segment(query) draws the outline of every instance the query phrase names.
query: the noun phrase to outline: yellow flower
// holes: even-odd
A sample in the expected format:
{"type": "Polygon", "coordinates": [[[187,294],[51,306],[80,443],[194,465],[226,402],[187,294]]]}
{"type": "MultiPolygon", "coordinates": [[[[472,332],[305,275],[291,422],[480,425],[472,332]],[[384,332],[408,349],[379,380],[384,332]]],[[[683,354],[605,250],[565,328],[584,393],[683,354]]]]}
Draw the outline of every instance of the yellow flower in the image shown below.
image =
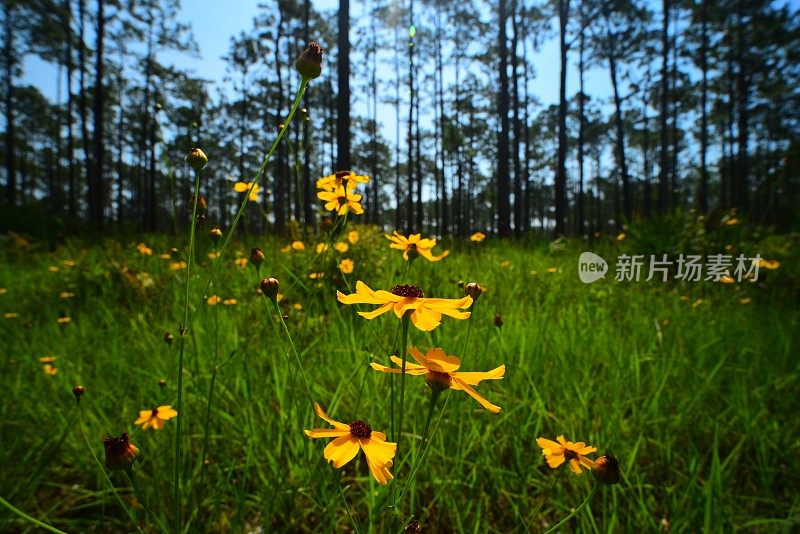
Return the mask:
{"type": "Polygon", "coordinates": [[[170,265],[170,269],[174,271],[182,270],[187,268],[187,263],[184,261],[180,261],[178,262],[172,262],[170,265]]]}
{"type": "Polygon", "coordinates": [[[48,267],[48,268],[50,272],[58,272],[59,270],[60,269],[56,266],[52,265],[48,267]]]}
{"type": "Polygon", "coordinates": [[[625,233],[619,233],[616,238],[618,241],[622,241],[626,239],[626,237],[627,237],[625,233]]]}
{"type": "Polygon", "coordinates": [[[219,258],[221,253],[218,251],[211,251],[213,252],[209,252],[208,255],[209,259],[214,260],[219,258]]]}
{"type": "MultiPolygon", "coordinates": [[[[491,403],[475,391],[472,387],[484,380],[497,379],[503,379],[505,371],[505,365],[500,366],[488,372],[458,372],[461,363],[459,358],[447,355],[442,348],[432,348],[424,356],[416,347],[409,347],[408,352],[420,365],[407,362],[405,373],[411,375],[425,375],[428,383],[433,387],[438,387],[464,391],[492,413],[499,413],[501,408],[491,403]]],[[[402,373],[402,359],[392,355],[389,359],[401,368],[392,368],[374,363],[370,364],[372,368],[378,371],[389,373],[402,373]]]]}
{"type": "Polygon", "coordinates": [[[393,477],[388,469],[392,466],[397,446],[396,443],[387,442],[385,434],[372,430],[370,425],[359,419],[348,425],[331,419],[316,402],[314,408],[317,415],[335,428],[329,429],[318,429],[304,430],[305,434],[312,438],[320,438],[331,437],[336,438],[324,448],[324,458],[336,468],[340,468],[349,462],[358,454],[359,450],[363,451],[370,471],[377,482],[381,485],[386,485],[393,477]]]}
{"type": "Polygon", "coordinates": [[[235,299],[233,298],[229,298],[222,301],[222,305],[231,306],[235,305],[239,302],[235,299]]]}
{"type": "Polygon", "coordinates": [[[164,260],[169,260],[171,259],[171,255],[167,253],[162,253],[164,254],[159,255],[159,259],[160,258],[164,260]]]}
{"type": "Polygon", "coordinates": [[[7,288],[0,288],[0,294],[4,294],[7,293],[7,288]]]}
{"type": "Polygon", "coordinates": [[[2,316],[6,319],[9,319],[16,318],[20,315],[17,313],[11,312],[7,312],[2,316]]]}
{"type": "Polygon", "coordinates": [[[317,244],[315,249],[317,254],[321,254],[325,252],[329,249],[329,245],[326,243],[320,243],[318,244],[317,244]]]}
{"type": "Polygon", "coordinates": [[[51,364],[46,364],[42,366],[43,371],[47,374],[52,376],[56,375],[58,371],[56,367],[51,364]]]}
{"type": "Polygon", "coordinates": [[[62,299],[69,299],[74,297],[75,295],[74,293],[70,292],[61,292],[58,296],[62,299]]]}
{"type": "Polygon", "coordinates": [[[359,232],[356,230],[352,230],[348,232],[348,234],[347,238],[351,245],[352,244],[356,244],[359,240],[359,232]]]}
{"type": "Polygon", "coordinates": [[[732,277],[727,275],[724,275],[720,277],[719,282],[726,284],[731,284],[735,282],[735,281],[732,277]]]}
{"type": "Polygon", "coordinates": [[[313,280],[315,280],[320,279],[324,277],[324,273],[322,272],[313,272],[309,274],[309,278],[313,280]]]}
{"type": "Polygon", "coordinates": [[[57,357],[51,355],[51,356],[40,357],[39,360],[42,363],[52,363],[56,361],[57,357]]]}
{"type": "Polygon", "coordinates": [[[481,242],[485,240],[486,236],[483,232],[478,231],[472,234],[469,239],[471,242],[475,242],[477,243],[481,242]]]}
{"type": "Polygon", "coordinates": [[[71,322],[72,318],[68,316],[58,317],[57,322],[60,324],[66,324],[71,322]]]}
{"type": "Polygon", "coordinates": [[[236,182],[234,185],[234,190],[239,193],[250,191],[249,197],[249,201],[254,202],[258,202],[260,199],[260,186],[251,182],[246,183],[244,182],[236,182]],[[252,186],[252,191],[249,190],[252,186]]]}
{"type": "Polygon", "coordinates": [[[293,309],[294,309],[297,311],[302,311],[303,307],[301,303],[294,303],[293,305],[293,309]]]}
{"type": "Polygon", "coordinates": [[[351,274],[354,269],[354,264],[353,260],[345,258],[339,263],[339,267],[340,271],[344,274],[351,274]]]}
{"type": "Polygon", "coordinates": [[[551,267],[547,269],[548,274],[549,273],[557,273],[558,271],[559,270],[555,267],[551,267]]]}
{"type": "Polygon", "coordinates": [[[177,411],[172,408],[168,404],[151,410],[141,410],[139,418],[133,423],[137,425],[142,425],[142,431],[152,426],[156,430],[162,429],[166,421],[178,415],[177,411]]]}
{"type": "Polygon", "coordinates": [[[760,268],[764,268],[768,270],[775,270],[780,266],[780,262],[776,260],[761,259],[758,264],[760,268]]]}
{"type": "Polygon", "coordinates": [[[361,281],[356,282],[356,293],[347,296],[337,290],[337,299],[344,304],[379,304],[378,308],[370,312],[357,312],[363,317],[370,320],[392,310],[399,319],[408,311],[414,310],[410,317],[413,324],[419,329],[425,331],[430,331],[439,326],[442,315],[446,315],[461,320],[469,318],[471,313],[458,310],[467,309],[472,305],[472,298],[468,296],[458,299],[425,298],[422,290],[416,286],[406,285],[397,285],[389,291],[382,290],[374,291],[361,281]]]}
{"type": "Polygon", "coordinates": [[[62,261],[62,264],[68,267],[72,267],[76,265],[76,263],[75,261],[70,259],[67,259],[62,261]]]}
{"type": "Polygon", "coordinates": [[[698,299],[692,304],[692,308],[694,309],[703,304],[703,299],[698,299]]]}
{"type": "Polygon", "coordinates": [[[153,252],[152,249],[146,246],[145,243],[139,243],[137,246],[137,250],[143,255],[151,256],[153,252]]]}
{"type": "Polygon", "coordinates": [[[339,242],[334,245],[334,248],[340,253],[344,253],[348,251],[349,250],[349,246],[347,243],[343,242],[339,242]]]}
{"type": "Polygon", "coordinates": [[[219,296],[215,295],[213,295],[207,298],[207,304],[212,306],[218,304],[221,300],[219,296]]]}
{"type": "Polygon", "coordinates": [[[502,260],[499,265],[500,265],[501,268],[508,268],[511,264],[512,263],[508,260],[502,260]]]}
{"type": "Polygon", "coordinates": [[[303,242],[301,241],[296,241],[292,242],[291,247],[293,250],[300,251],[305,250],[305,246],[303,242]]]}
{"type": "Polygon", "coordinates": [[[733,226],[739,224],[739,220],[738,219],[734,217],[735,218],[730,218],[725,221],[725,224],[728,226],[733,226]]]}
{"type": "Polygon", "coordinates": [[[748,297],[744,297],[739,300],[740,304],[747,304],[751,303],[752,299],[748,297]]]}
{"type": "Polygon", "coordinates": [[[343,187],[339,187],[332,191],[321,191],[317,193],[317,197],[325,202],[325,210],[336,211],[338,215],[343,215],[350,211],[356,214],[363,214],[364,211],[360,203],[363,195],[354,193],[349,189],[345,190],[343,187]]]}
{"type": "Polygon", "coordinates": [[[248,261],[246,258],[240,257],[242,258],[237,258],[234,263],[238,267],[246,267],[248,261]]]}
{"type": "Polygon", "coordinates": [[[421,239],[421,234],[412,234],[407,238],[396,231],[391,235],[384,236],[392,242],[390,248],[401,250],[403,251],[403,259],[407,261],[414,258],[418,255],[432,262],[439,261],[449,255],[449,251],[445,250],[441,255],[435,257],[432,253],[432,249],[436,246],[436,239],[430,238],[421,239]]]}
{"type": "Polygon", "coordinates": [[[541,437],[536,440],[538,445],[542,448],[542,453],[546,458],[547,462],[550,467],[555,469],[568,460],[572,471],[577,474],[582,474],[581,467],[591,470],[594,464],[592,460],[583,456],[597,451],[596,447],[588,446],[583,442],[579,442],[575,443],[565,440],[564,435],[557,436],[557,442],[541,437]]]}
{"type": "Polygon", "coordinates": [[[346,185],[347,189],[352,190],[356,188],[358,183],[362,183],[366,184],[371,180],[366,176],[357,175],[352,171],[345,170],[343,171],[339,171],[332,175],[326,176],[317,180],[316,185],[317,188],[325,191],[334,191],[346,185]]]}

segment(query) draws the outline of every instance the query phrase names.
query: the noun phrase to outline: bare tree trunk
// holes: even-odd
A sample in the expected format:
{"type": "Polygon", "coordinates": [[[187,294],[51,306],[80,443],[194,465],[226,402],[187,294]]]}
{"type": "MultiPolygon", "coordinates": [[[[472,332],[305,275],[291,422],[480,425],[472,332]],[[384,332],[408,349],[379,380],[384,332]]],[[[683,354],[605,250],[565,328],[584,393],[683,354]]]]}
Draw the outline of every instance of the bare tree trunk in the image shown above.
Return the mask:
{"type": "Polygon", "coordinates": [[[702,77],[701,88],[701,114],[700,137],[700,182],[698,194],[698,201],[700,212],[705,214],[708,210],[708,174],[707,170],[708,128],[707,100],[708,88],[708,66],[707,61],[708,57],[708,41],[707,0],[701,0],[701,44],[700,57],[702,77]]]}
{"type": "Polygon", "coordinates": [[[79,57],[79,111],[81,124],[82,147],[84,155],[84,165],[87,170],[87,176],[91,174],[92,160],[89,145],[88,120],[88,106],[86,96],[86,87],[85,83],[86,65],[85,24],[86,11],[85,0],[78,0],[79,16],[79,43],[78,47],[79,57]]]}
{"type": "Polygon", "coordinates": [[[104,72],[105,0],[97,0],[97,21],[95,77],[93,112],[94,123],[93,128],[93,164],[90,169],[88,205],[90,219],[95,226],[99,228],[104,224],[105,193],[104,166],[105,151],[104,134],[104,117],[105,105],[104,72]]]}
{"type": "Polygon", "coordinates": [[[66,48],[65,55],[67,91],[67,105],[66,109],[67,129],[67,154],[68,176],[68,211],[71,219],[77,218],[78,207],[77,204],[77,195],[76,172],[74,160],[74,147],[73,118],[74,97],[72,89],[72,82],[74,66],[73,64],[72,35],[72,29],[71,25],[72,19],[72,4],[71,0],[65,0],[63,10],[65,16],[64,21],[66,48]]]}
{"type": "Polygon", "coordinates": [[[554,184],[555,192],[555,234],[564,235],[566,230],[565,224],[566,210],[566,161],[567,143],[566,120],[567,103],[566,97],[567,58],[568,46],[566,40],[566,35],[569,12],[569,0],[559,0],[558,4],[559,10],[560,40],[560,84],[559,95],[558,128],[557,170],[554,184]]]}
{"type": "MultiPolygon", "coordinates": [[[[616,149],[617,163],[620,169],[622,185],[622,207],[623,213],[626,219],[630,220],[632,213],[631,198],[627,165],[625,150],[625,137],[622,112],[621,107],[621,99],[619,92],[616,68],[616,59],[613,53],[608,55],[609,67],[614,98],[615,109],[616,143],[616,149]]],[[[614,220],[618,227],[620,226],[620,220],[614,220]]]]}
{"type": "Polygon", "coordinates": [[[578,207],[577,226],[577,234],[579,237],[584,235],[585,228],[584,219],[584,154],[585,132],[585,106],[584,75],[585,67],[584,63],[585,43],[585,30],[586,22],[581,7],[581,30],[579,42],[579,96],[578,94],[579,112],[578,153],[579,175],[578,207]]]}
{"type": "Polygon", "coordinates": [[[659,188],[659,212],[663,214],[667,211],[669,203],[668,193],[669,171],[669,159],[667,131],[668,101],[669,95],[668,84],[669,26],[669,20],[670,0],[663,0],[662,6],[663,18],[661,39],[662,45],[661,95],[660,108],[660,142],[661,146],[660,153],[659,188]]]}
{"type": "MultiPolygon", "coordinates": [[[[412,234],[414,222],[414,190],[415,179],[414,172],[416,168],[414,162],[414,113],[415,107],[414,103],[416,96],[414,89],[414,37],[409,31],[408,58],[408,86],[410,99],[409,104],[407,140],[407,180],[408,188],[406,202],[406,231],[412,234]]],[[[409,0],[409,28],[413,28],[414,12],[414,0],[409,0]]]]}
{"type": "Polygon", "coordinates": [[[337,157],[336,170],[349,170],[351,166],[350,143],[350,83],[349,79],[350,73],[350,50],[349,31],[350,27],[349,12],[349,0],[339,0],[338,21],[338,36],[337,81],[338,85],[337,98],[337,120],[336,124],[337,140],[337,157]]]}
{"type": "Polygon", "coordinates": [[[509,119],[508,115],[509,107],[509,101],[506,23],[507,19],[506,0],[499,0],[498,24],[499,28],[498,42],[499,64],[499,80],[498,113],[500,120],[500,128],[497,141],[497,150],[498,158],[496,180],[496,194],[498,234],[502,237],[509,237],[511,232],[510,219],[510,200],[509,159],[509,119]]]}
{"type": "MultiPolygon", "coordinates": [[[[306,111],[301,117],[303,122],[302,131],[303,166],[302,171],[303,193],[303,216],[305,224],[308,228],[313,228],[315,223],[312,207],[312,186],[310,170],[311,165],[310,120],[308,115],[309,105],[309,90],[307,89],[303,97],[303,106],[306,111]]],[[[310,42],[310,0],[304,0],[303,5],[303,39],[305,43],[310,42]]]]}
{"type": "Polygon", "coordinates": [[[444,135],[445,114],[444,101],[443,74],[442,45],[440,22],[440,17],[437,11],[436,20],[436,31],[435,35],[436,43],[435,53],[437,116],[436,140],[437,192],[437,223],[439,234],[443,236],[448,234],[449,230],[447,191],[445,172],[444,135]]]}
{"type": "Polygon", "coordinates": [[[512,29],[513,33],[511,49],[512,85],[513,141],[512,147],[513,151],[514,181],[514,235],[520,238],[524,229],[523,218],[523,190],[520,154],[521,136],[520,101],[519,96],[518,47],[520,30],[518,20],[518,11],[517,0],[512,0],[512,29]]]}
{"type": "Polygon", "coordinates": [[[395,121],[396,125],[395,140],[395,229],[402,229],[402,207],[401,203],[402,193],[400,175],[400,156],[401,152],[400,145],[401,136],[400,133],[401,129],[400,94],[401,81],[400,76],[399,47],[399,31],[395,27],[394,65],[395,75],[395,121]]]}
{"type": "Polygon", "coordinates": [[[4,73],[6,82],[5,101],[5,118],[6,122],[5,143],[6,194],[8,205],[15,206],[17,199],[16,166],[15,121],[14,114],[14,69],[16,62],[14,55],[14,30],[13,13],[14,5],[5,3],[4,18],[4,47],[3,51],[4,67],[4,73]]]}

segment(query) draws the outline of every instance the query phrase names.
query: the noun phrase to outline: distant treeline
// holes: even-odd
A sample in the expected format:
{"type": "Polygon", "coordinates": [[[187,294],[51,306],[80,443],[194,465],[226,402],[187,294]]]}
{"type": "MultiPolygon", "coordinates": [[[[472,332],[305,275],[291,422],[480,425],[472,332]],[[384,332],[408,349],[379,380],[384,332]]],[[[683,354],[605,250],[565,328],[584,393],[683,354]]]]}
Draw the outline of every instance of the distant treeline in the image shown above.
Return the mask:
{"type": "Polygon", "coordinates": [[[34,205],[66,220],[90,222],[94,227],[133,226],[144,231],[177,230],[186,223],[192,173],[183,162],[190,147],[200,146],[210,158],[203,185],[211,222],[226,226],[240,197],[232,184],[251,180],[286,114],[300,80],[292,65],[309,40],[319,41],[326,50],[323,75],[309,86],[299,114],[261,182],[267,193],[247,214],[246,230],[285,232],[290,221],[309,226],[318,224],[320,212],[313,181],[344,167],[373,177],[364,192],[365,222],[440,235],[466,235],[477,229],[518,236],[534,229],[577,236],[615,230],[628,221],[692,207],[704,212],[734,208],[745,218],[786,229],[797,219],[800,184],[800,13],[786,3],[761,0],[664,0],[660,3],[629,0],[369,1],[359,3],[358,18],[342,0],[337,13],[320,12],[308,1],[265,1],[249,29],[231,37],[226,79],[211,81],[165,62],[165,57],[199,53],[189,20],[178,20],[179,0],[2,0],[2,199],[8,208],[34,205]],[[560,103],[544,107],[531,89],[537,73],[534,55],[547,41],[558,41],[560,103]],[[32,54],[57,67],[58,102],[50,102],[37,87],[20,85],[24,58],[32,54]],[[614,96],[608,101],[586,93],[585,79],[589,71],[606,73],[614,96]],[[577,66],[579,92],[567,95],[567,76],[577,66]]]}

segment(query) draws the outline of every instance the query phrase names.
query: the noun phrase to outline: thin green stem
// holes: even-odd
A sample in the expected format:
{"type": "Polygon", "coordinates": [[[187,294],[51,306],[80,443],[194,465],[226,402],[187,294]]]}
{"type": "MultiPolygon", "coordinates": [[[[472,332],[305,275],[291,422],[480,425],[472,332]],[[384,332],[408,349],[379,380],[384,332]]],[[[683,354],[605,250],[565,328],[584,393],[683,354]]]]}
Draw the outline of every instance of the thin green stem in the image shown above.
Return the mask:
{"type": "Polygon", "coordinates": [[[124,470],[134,490],[137,499],[147,515],[158,527],[162,533],[168,534],[168,530],[157,518],[151,511],[144,500],[143,495],[137,483],[136,483],[134,474],[132,470],[129,468],[124,470]]]}
{"type": "Polygon", "coordinates": [[[9,510],[27,521],[35,525],[40,528],[44,529],[50,532],[58,534],[66,534],[65,532],[46,524],[35,518],[23,512],[12,505],[0,496],[0,503],[9,510]]]}
{"type": "Polygon", "coordinates": [[[281,311],[276,299],[269,299],[273,305],[276,312],[280,320],[290,344],[293,353],[298,367],[298,369],[305,386],[307,397],[312,407],[314,403],[309,383],[306,376],[302,363],[290,332],[281,312],[281,311]]]}
{"type": "Polygon", "coordinates": [[[401,319],[402,323],[401,344],[402,364],[401,368],[400,389],[399,411],[397,439],[393,439],[397,444],[402,437],[404,413],[404,401],[407,355],[407,349],[408,333],[410,317],[410,312],[406,311],[401,319]]]}
{"type": "MultiPolygon", "coordinates": [[[[229,244],[248,203],[251,192],[258,183],[269,162],[270,162],[280,142],[288,128],[298,108],[308,84],[309,80],[303,79],[298,89],[292,106],[288,115],[271,147],[253,179],[249,190],[244,193],[244,198],[235,216],[231,225],[226,234],[220,249],[220,256],[221,258],[229,244]]],[[[212,272],[207,281],[201,294],[201,298],[209,289],[220,268],[222,262],[216,261],[212,269],[212,272]]],[[[195,311],[189,321],[190,325],[193,321],[195,311]]]]}
{"type": "Polygon", "coordinates": [[[98,466],[106,481],[111,488],[114,495],[122,508],[133,522],[139,532],[142,532],[141,528],[137,524],[135,516],[131,510],[126,505],[117,492],[116,488],[109,477],[104,466],[100,461],[94,451],[94,450],[89,441],[85,431],[81,407],[79,404],[79,414],[80,412],[79,423],[80,431],[87,448],[98,466]]]}
{"type": "Polygon", "coordinates": [[[194,196],[192,215],[190,222],[189,251],[187,262],[187,267],[184,304],[183,321],[179,328],[180,339],[179,344],[179,355],[177,385],[177,398],[176,409],[178,413],[175,443],[174,474],[173,496],[174,502],[174,530],[176,534],[181,531],[181,522],[180,475],[182,463],[181,458],[183,409],[182,405],[183,381],[183,372],[185,349],[185,340],[189,326],[189,307],[192,263],[193,261],[197,211],[201,174],[201,170],[197,169],[195,173],[194,196]]]}
{"type": "Polygon", "coordinates": [[[345,509],[352,524],[356,533],[356,534],[360,534],[361,530],[360,529],[356,517],[352,514],[351,508],[343,491],[341,484],[341,478],[337,479],[337,484],[339,491],[339,493],[344,503],[345,509]]]}
{"type": "Polygon", "coordinates": [[[599,489],[600,485],[601,484],[595,483],[590,493],[582,503],[574,510],[568,515],[564,518],[558,523],[546,531],[545,534],[549,534],[557,530],[578,513],[589,503],[599,489]]]}

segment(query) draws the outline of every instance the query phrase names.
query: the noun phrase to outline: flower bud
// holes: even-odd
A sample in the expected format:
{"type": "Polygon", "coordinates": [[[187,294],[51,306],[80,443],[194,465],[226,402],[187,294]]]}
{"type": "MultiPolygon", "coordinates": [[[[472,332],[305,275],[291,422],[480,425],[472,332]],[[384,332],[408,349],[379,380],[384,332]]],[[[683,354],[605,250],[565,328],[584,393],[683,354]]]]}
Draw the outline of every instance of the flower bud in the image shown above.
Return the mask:
{"type": "Polygon", "coordinates": [[[196,171],[198,172],[204,168],[208,162],[208,158],[200,148],[192,148],[186,158],[187,163],[196,171]]]}
{"type": "Polygon", "coordinates": [[[174,337],[170,332],[165,332],[163,338],[163,339],[167,345],[171,345],[173,341],[174,337]]]}
{"type": "Polygon", "coordinates": [[[473,302],[477,301],[484,291],[484,288],[477,283],[473,282],[466,285],[465,290],[465,294],[473,298],[473,302]]]}
{"type": "Polygon", "coordinates": [[[251,248],[250,262],[253,263],[257,268],[265,261],[265,256],[262,250],[257,247],[251,248]]]}
{"type": "Polygon", "coordinates": [[[502,316],[500,313],[496,313],[494,319],[494,325],[498,328],[502,327],[504,323],[503,322],[502,316]]]}
{"type": "Polygon", "coordinates": [[[592,468],[592,472],[599,483],[606,485],[612,485],[620,482],[620,471],[618,462],[612,453],[607,453],[596,460],[595,460],[592,468]]]}
{"type": "Polygon", "coordinates": [[[315,42],[311,42],[297,60],[295,64],[296,69],[305,80],[309,80],[314,79],[320,76],[322,69],[323,50],[320,45],[315,42]]]}
{"type": "Polygon", "coordinates": [[[278,293],[279,285],[279,281],[274,278],[265,278],[261,281],[260,286],[261,292],[268,298],[271,300],[276,301],[278,293]]]}
{"type": "Polygon", "coordinates": [[[212,226],[209,233],[210,238],[216,243],[222,235],[223,234],[221,228],[218,226],[212,226]]]}
{"type": "Polygon", "coordinates": [[[165,379],[160,379],[158,382],[159,387],[163,389],[166,385],[167,383],[165,379]]]}
{"type": "MultiPolygon", "coordinates": [[[[207,205],[206,200],[203,195],[200,195],[197,200],[197,210],[199,214],[207,210],[207,205]]],[[[193,209],[196,197],[192,196],[189,201],[188,206],[193,209]]]]}
{"type": "Polygon", "coordinates": [[[450,388],[451,384],[450,374],[431,371],[426,374],[425,380],[428,386],[436,393],[450,388]]]}
{"type": "Polygon", "coordinates": [[[322,220],[322,226],[323,230],[328,231],[333,227],[333,220],[329,217],[325,216],[322,220]]]}
{"type": "Polygon", "coordinates": [[[104,439],[103,442],[105,449],[105,455],[106,467],[110,470],[126,470],[130,468],[135,461],[139,454],[139,450],[135,445],[130,442],[128,434],[124,432],[118,437],[109,437],[104,439]]]}
{"type": "Polygon", "coordinates": [[[76,402],[80,402],[81,399],[85,393],[85,388],[81,385],[75,385],[72,391],[76,399],[76,402]]]}

